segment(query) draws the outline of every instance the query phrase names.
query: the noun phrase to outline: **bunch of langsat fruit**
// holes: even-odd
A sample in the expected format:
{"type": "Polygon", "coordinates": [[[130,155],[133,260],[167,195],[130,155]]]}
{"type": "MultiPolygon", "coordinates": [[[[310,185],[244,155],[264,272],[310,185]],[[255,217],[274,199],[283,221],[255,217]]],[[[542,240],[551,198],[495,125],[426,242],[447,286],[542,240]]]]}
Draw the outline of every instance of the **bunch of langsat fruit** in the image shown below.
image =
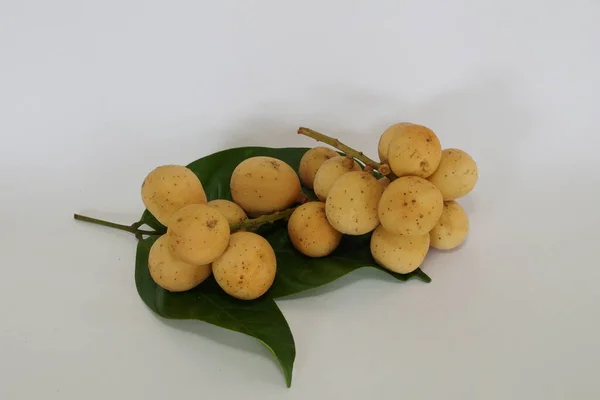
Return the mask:
{"type": "Polygon", "coordinates": [[[467,214],[455,200],[470,193],[478,179],[477,164],[467,153],[458,149],[442,149],[438,137],[427,127],[412,123],[398,123],[385,130],[378,143],[379,163],[331,137],[307,128],[300,128],[298,132],[331,147],[296,148],[238,147],[208,155],[187,165],[162,165],[149,172],[143,181],[141,195],[146,209],[138,222],[124,225],[75,214],[75,219],[111,227],[132,233],[138,239],[135,267],[135,284],[141,299],[158,316],[171,319],[196,319],[256,338],[276,356],[290,387],[296,350],[290,327],[275,300],[325,285],[359,268],[368,267],[384,271],[399,282],[417,278],[427,283],[430,279],[420,268],[430,248],[452,249],[464,242],[469,230],[467,214]]]}
{"type": "Polygon", "coordinates": [[[474,187],[479,176],[476,162],[464,151],[452,148],[443,150],[436,134],[425,126],[411,123],[398,123],[390,127],[381,135],[378,146],[380,164],[371,160],[334,139],[305,128],[300,128],[299,132],[344,151],[345,156],[327,147],[316,147],[307,151],[301,159],[297,175],[291,166],[279,159],[263,156],[250,157],[238,164],[231,177],[230,186],[232,201],[224,199],[207,200],[202,183],[189,168],[178,165],[160,166],[149,173],[142,184],[142,199],[147,209],[168,231],[151,246],[148,263],[152,280],[168,291],[178,292],[193,289],[212,274],[223,291],[237,299],[246,300],[257,299],[268,291],[276,278],[277,264],[275,252],[267,240],[250,230],[263,223],[289,218],[287,229],[291,242],[296,250],[309,257],[325,257],[334,251],[344,235],[363,235],[371,232],[370,251],[375,261],[384,268],[400,274],[410,273],[422,264],[430,247],[449,250],[460,245],[465,239],[469,230],[469,220],[463,208],[455,200],[468,194],[474,187]],[[302,185],[313,190],[319,201],[308,201],[301,189],[302,185]],[[298,203],[304,203],[294,208],[289,208],[298,203]]]}

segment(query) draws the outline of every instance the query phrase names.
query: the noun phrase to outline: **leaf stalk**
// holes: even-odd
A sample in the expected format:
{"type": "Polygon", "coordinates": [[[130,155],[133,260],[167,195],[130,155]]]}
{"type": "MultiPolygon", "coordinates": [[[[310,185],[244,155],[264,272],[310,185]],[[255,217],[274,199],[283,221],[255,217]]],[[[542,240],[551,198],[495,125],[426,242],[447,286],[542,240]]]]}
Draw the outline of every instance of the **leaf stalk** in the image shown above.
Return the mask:
{"type": "Polygon", "coordinates": [[[133,234],[137,236],[140,235],[159,235],[162,233],[155,231],[150,231],[139,229],[142,224],[141,222],[137,222],[130,225],[125,225],[103,220],[90,217],[78,214],[74,214],[74,219],[77,220],[99,225],[108,227],[119,230],[125,231],[133,234]]]}

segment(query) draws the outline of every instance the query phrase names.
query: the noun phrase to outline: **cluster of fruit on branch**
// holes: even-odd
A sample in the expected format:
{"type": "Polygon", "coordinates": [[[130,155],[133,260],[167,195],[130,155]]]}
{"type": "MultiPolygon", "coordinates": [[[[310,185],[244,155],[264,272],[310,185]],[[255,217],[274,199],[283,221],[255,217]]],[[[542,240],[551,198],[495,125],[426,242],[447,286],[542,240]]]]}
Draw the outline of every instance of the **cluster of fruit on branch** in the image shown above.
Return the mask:
{"type": "Polygon", "coordinates": [[[263,224],[287,219],[287,231],[294,249],[309,257],[326,257],[336,250],[343,236],[371,234],[370,249],[374,261],[382,267],[394,272],[404,274],[414,271],[422,264],[430,248],[452,249],[464,242],[469,230],[469,220],[464,210],[456,200],[470,193],[478,180],[478,167],[470,155],[459,149],[442,149],[439,138],[432,130],[422,125],[410,123],[399,123],[391,126],[381,135],[378,145],[379,162],[374,161],[337,140],[309,129],[301,128],[298,132],[334,147],[315,147],[306,151],[296,169],[279,159],[263,156],[249,157],[236,166],[230,180],[231,199],[207,200],[201,180],[189,169],[181,165],[163,165],[151,171],[143,181],[141,193],[145,207],[168,231],[152,244],[148,261],[151,277],[162,288],[174,292],[187,291],[197,286],[212,274],[223,291],[237,299],[252,300],[264,295],[273,284],[277,271],[276,255],[268,241],[254,231],[263,224]],[[309,201],[301,186],[314,191],[316,199],[309,201]]]}

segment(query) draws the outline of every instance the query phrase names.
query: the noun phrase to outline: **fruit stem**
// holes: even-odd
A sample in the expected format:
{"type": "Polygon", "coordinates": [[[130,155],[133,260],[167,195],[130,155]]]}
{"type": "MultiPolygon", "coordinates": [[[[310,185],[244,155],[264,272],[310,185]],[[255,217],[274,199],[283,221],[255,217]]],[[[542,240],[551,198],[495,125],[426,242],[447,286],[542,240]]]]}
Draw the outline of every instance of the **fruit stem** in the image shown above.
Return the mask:
{"type": "MultiPolygon", "coordinates": [[[[288,220],[296,207],[251,219],[247,219],[237,224],[234,224],[230,226],[231,231],[243,230],[246,231],[254,231],[264,224],[271,223],[281,220],[288,220]]],[[[142,223],[141,221],[133,223],[132,225],[125,225],[98,219],[78,214],[74,214],[74,219],[111,228],[128,232],[134,234],[139,241],[142,237],[142,235],[161,235],[161,232],[138,229],[142,223]]]]}
{"type": "Polygon", "coordinates": [[[346,155],[357,159],[369,167],[380,172],[382,175],[386,175],[391,181],[397,177],[390,171],[388,164],[381,164],[371,159],[362,152],[355,150],[344,144],[337,139],[331,137],[311,129],[303,127],[299,127],[298,133],[312,138],[318,141],[329,145],[345,153],[346,155]]]}
{"type": "Polygon", "coordinates": [[[143,235],[160,235],[160,232],[153,231],[149,231],[138,229],[141,223],[137,222],[131,225],[127,225],[119,224],[112,222],[98,219],[78,214],[74,214],[74,219],[77,220],[95,224],[104,226],[128,232],[134,234],[139,239],[143,235]]]}
{"type": "Polygon", "coordinates": [[[285,210],[271,214],[265,215],[255,218],[251,219],[247,219],[237,224],[232,224],[230,228],[232,232],[240,230],[249,231],[253,231],[257,229],[264,224],[271,223],[275,222],[279,220],[285,220],[289,219],[295,209],[296,208],[290,208],[285,210]]]}
{"type": "Polygon", "coordinates": [[[393,175],[390,168],[388,164],[381,164],[379,170],[380,174],[387,176],[390,178],[390,175],[393,175]]]}
{"type": "Polygon", "coordinates": [[[309,200],[308,196],[303,192],[300,192],[300,193],[296,202],[300,204],[303,204],[309,201],[309,200]]]}

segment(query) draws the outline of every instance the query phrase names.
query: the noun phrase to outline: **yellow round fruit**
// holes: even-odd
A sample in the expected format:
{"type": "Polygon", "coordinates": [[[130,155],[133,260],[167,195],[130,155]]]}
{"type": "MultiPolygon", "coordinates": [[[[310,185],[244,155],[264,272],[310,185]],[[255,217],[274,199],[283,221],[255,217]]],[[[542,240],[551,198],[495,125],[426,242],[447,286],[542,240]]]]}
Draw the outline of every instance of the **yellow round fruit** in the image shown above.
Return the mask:
{"type": "Polygon", "coordinates": [[[440,162],[441,154],[441,145],[439,140],[433,131],[424,126],[416,124],[398,124],[392,127],[395,131],[389,144],[388,153],[389,165],[396,176],[416,176],[425,178],[433,174],[440,162]]]}
{"type": "Polygon", "coordinates": [[[308,150],[301,159],[299,166],[299,176],[302,184],[308,188],[313,189],[313,184],[317,171],[326,160],[339,156],[338,152],[326,147],[316,147],[308,150]]]}
{"type": "Polygon", "coordinates": [[[298,200],[301,192],[301,185],[298,176],[291,166],[281,160],[272,157],[256,156],[242,161],[234,170],[230,181],[230,185],[233,201],[242,207],[248,215],[255,216],[268,214],[288,208],[298,200]]]}
{"type": "Polygon", "coordinates": [[[385,230],[380,224],[375,230],[371,238],[370,247],[371,253],[376,262],[381,266],[391,271],[402,274],[407,274],[417,269],[422,264],[429,249],[430,238],[428,233],[414,236],[399,235],[395,235],[385,230]]]}
{"type": "Polygon", "coordinates": [[[430,232],[430,236],[431,246],[437,249],[443,250],[447,250],[455,248],[462,244],[465,240],[468,234],[470,226],[468,217],[462,206],[458,203],[454,201],[448,201],[444,203],[444,209],[438,222],[430,232]]]}
{"type": "Polygon", "coordinates": [[[344,174],[335,182],[329,191],[326,201],[326,215],[329,222],[336,230],[344,234],[353,235],[361,235],[374,230],[379,223],[378,214],[378,206],[382,193],[381,187],[376,178],[364,171],[353,171],[344,174]]]}
{"type": "Polygon", "coordinates": [[[458,149],[445,149],[442,153],[440,164],[434,173],[428,178],[442,193],[444,200],[454,200],[463,197],[472,191],[476,184],[478,179],[478,168],[476,163],[471,156],[462,150],[458,149]]]}
{"type": "Polygon", "coordinates": [[[212,270],[210,264],[202,265],[193,265],[185,262],[175,257],[169,249],[169,243],[167,235],[163,235],[155,241],[151,247],[148,258],[148,265],[150,274],[155,283],[164,289],[173,292],[180,292],[189,290],[197,286],[210,276],[212,270]]]}
{"type": "Polygon", "coordinates": [[[173,214],[185,205],[206,203],[207,199],[201,182],[197,176],[187,167],[179,165],[164,165],[156,168],[147,175],[142,183],[141,194],[143,202],[148,211],[162,224],[168,227],[173,214]]]}
{"type": "Polygon", "coordinates": [[[325,203],[315,201],[303,204],[294,210],[288,222],[288,233],[293,246],[301,253],[310,257],[322,257],[331,254],[338,246],[343,235],[332,227],[327,219],[325,212],[325,203]]]}
{"type": "Polygon", "coordinates": [[[428,233],[438,221],[443,209],[443,198],[439,190],[429,181],[419,177],[410,176],[399,178],[390,183],[381,196],[378,207],[378,214],[381,224],[388,231],[396,235],[422,235],[428,233]]]}
{"type": "Polygon", "coordinates": [[[241,207],[235,203],[227,200],[222,199],[218,199],[207,202],[207,204],[212,207],[219,211],[227,220],[230,226],[239,224],[240,223],[247,219],[247,215],[241,207]]]}
{"type": "Polygon", "coordinates": [[[276,276],[277,265],[275,253],[268,241],[258,234],[247,232],[236,232],[231,235],[229,244],[225,252],[213,262],[213,274],[219,286],[229,295],[242,300],[253,300],[265,294],[272,285],[276,276]]]}
{"type": "Polygon", "coordinates": [[[329,191],[335,182],[343,175],[351,171],[362,171],[358,163],[352,159],[344,156],[336,156],[324,162],[317,171],[314,181],[314,191],[319,200],[324,201],[327,197],[329,191]]]}
{"type": "Polygon", "coordinates": [[[406,122],[401,122],[393,125],[387,128],[380,137],[378,144],[378,153],[381,163],[388,163],[389,160],[388,157],[389,146],[392,139],[396,133],[401,131],[403,127],[413,124],[406,122]]]}
{"type": "Polygon", "coordinates": [[[190,264],[198,265],[211,263],[224,252],[227,247],[230,236],[230,229],[228,221],[218,210],[205,204],[195,204],[184,207],[174,214],[167,231],[170,249],[176,257],[190,264]]]}

